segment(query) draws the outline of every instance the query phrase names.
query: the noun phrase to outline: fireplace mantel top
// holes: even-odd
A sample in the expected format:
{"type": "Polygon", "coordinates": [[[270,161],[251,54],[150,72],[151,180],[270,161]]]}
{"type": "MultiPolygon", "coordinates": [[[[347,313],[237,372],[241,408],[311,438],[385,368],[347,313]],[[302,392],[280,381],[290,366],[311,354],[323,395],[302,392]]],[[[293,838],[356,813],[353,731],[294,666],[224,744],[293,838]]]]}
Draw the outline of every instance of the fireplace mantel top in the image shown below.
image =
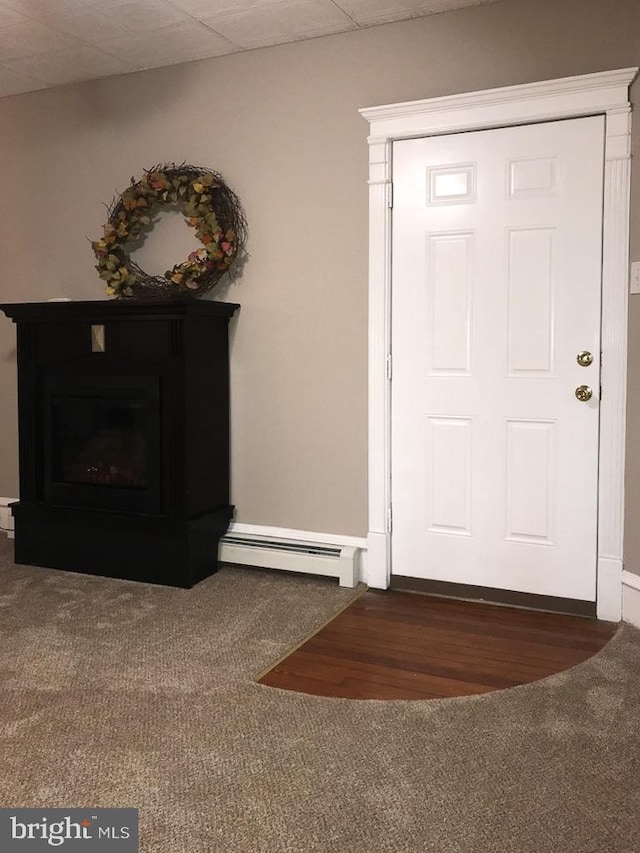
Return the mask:
{"type": "Polygon", "coordinates": [[[234,303],[193,299],[165,299],[151,300],[131,299],[83,300],[9,303],[0,304],[0,310],[8,317],[16,322],[47,322],[101,320],[139,318],[163,320],[190,317],[219,317],[230,318],[240,306],[234,303]]]}

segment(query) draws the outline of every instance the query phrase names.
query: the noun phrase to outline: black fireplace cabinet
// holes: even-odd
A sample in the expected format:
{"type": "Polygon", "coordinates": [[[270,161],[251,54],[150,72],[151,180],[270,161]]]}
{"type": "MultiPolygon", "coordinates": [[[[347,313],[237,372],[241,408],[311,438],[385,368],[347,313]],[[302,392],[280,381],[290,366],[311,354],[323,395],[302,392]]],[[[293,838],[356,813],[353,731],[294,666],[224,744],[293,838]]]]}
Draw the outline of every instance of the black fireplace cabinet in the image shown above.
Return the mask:
{"type": "Polygon", "coordinates": [[[108,301],[59,301],[0,305],[0,309],[17,324],[20,501],[11,506],[15,521],[15,561],[19,563],[189,588],[217,570],[218,541],[227,529],[234,508],[229,504],[229,364],[228,323],[237,308],[236,304],[195,300],[116,300],[108,301]]]}

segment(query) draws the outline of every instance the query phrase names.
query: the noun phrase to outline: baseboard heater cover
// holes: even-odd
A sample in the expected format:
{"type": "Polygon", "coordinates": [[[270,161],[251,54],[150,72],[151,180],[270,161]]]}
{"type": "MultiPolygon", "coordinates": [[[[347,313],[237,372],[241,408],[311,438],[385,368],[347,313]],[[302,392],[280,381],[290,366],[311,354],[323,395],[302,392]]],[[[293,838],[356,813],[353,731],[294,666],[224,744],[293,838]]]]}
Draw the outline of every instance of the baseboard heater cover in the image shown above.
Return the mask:
{"type": "Polygon", "coordinates": [[[0,532],[5,533],[9,539],[14,539],[14,521],[11,513],[10,504],[16,499],[0,498],[0,532]]]}
{"type": "Polygon", "coordinates": [[[333,577],[338,577],[340,586],[354,588],[359,581],[357,560],[359,548],[353,546],[324,544],[313,542],[293,541],[242,535],[229,533],[220,540],[219,560],[223,562],[333,577]]]}
{"type": "MultiPolygon", "coordinates": [[[[340,586],[354,588],[360,580],[359,562],[362,557],[362,548],[356,545],[327,543],[251,533],[230,532],[219,541],[219,561],[224,562],[339,578],[340,586]]],[[[10,506],[17,498],[0,498],[0,532],[7,534],[8,538],[14,538],[14,523],[10,506]]],[[[309,534],[309,536],[320,536],[325,534],[309,534]]]]}

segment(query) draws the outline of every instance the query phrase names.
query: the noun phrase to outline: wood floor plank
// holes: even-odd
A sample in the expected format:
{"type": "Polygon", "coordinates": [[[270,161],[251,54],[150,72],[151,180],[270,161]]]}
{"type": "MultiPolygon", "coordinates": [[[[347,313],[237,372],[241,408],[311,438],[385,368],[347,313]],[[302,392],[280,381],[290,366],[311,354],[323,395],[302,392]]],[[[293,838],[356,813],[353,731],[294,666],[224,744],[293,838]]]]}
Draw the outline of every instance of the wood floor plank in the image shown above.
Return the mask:
{"type": "Polygon", "coordinates": [[[384,651],[371,650],[371,646],[359,640],[352,643],[349,647],[333,652],[335,646],[331,639],[318,639],[306,646],[306,650],[328,652],[349,660],[358,655],[358,659],[369,658],[385,665],[400,668],[410,667],[414,663],[420,664],[426,660],[444,662],[452,669],[467,669],[471,667],[476,671],[502,673],[508,668],[513,674],[517,669],[518,677],[525,679],[534,680],[555,671],[564,669],[584,659],[585,655],[559,658],[533,664],[528,659],[525,663],[515,655],[505,652],[501,655],[485,648],[459,650],[434,644],[430,647],[407,650],[397,649],[391,641],[387,640],[384,651]]]}
{"type": "Polygon", "coordinates": [[[334,652],[335,656],[341,658],[346,662],[353,660],[381,665],[393,670],[420,672],[424,677],[453,678],[460,681],[479,682],[500,689],[518,683],[523,683],[548,675],[549,671],[541,671],[534,673],[510,666],[508,676],[503,668],[488,660],[481,664],[457,661],[440,657],[431,657],[427,654],[421,656],[417,654],[406,657],[390,657],[379,653],[363,651],[358,649],[345,649],[334,652]]]}
{"type": "MultiPolygon", "coordinates": [[[[602,643],[591,644],[578,648],[571,646],[559,647],[557,643],[549,644],[530,641],[512,641],[505,643],[501,637],[495,638],[479,635],[469,638],[465,635],[460,636],[448,626],[446,630],[440,630],[429,627],[424,629],[421,637],[418,632],[413,636],[407,636],[391,630],[384,634],[384,647],[387,654],[409,655],[426,648],[432,653],[439,651],[445,654],[462,655],[466,658],[473,657],[484,659],[488,657],[506,662],[512,661],[525,665],[538,666],[543,653],[545,664],[556,662],[562,667],[567,660],[582,660],[585,656],[593,653],[601,647],[602,643]]],[[[309,641],[311,643],[315,641],[350,647],[354,642],[365,648],[373,648],[382,638],[380,634],[368,631],[365,625],[360,624],[353,627],[347,625],[344,629],[323,632],[322,636],[309,641]]]]}
{"type": "MultiPolygon", "coordinates": [[[[282,668],[292,675],[296,674],[305,675],[312,671],[316,663],[326,664],[331,682],[343,683],[346,678],[357,678],[361,681],[367,681],[377,684],[390,684],[396,687],[405,687],[414,692],[420,688],[422,674],[413,670],[391,669],[387,667],[362,661],[352,661],[346,667],[343,660],[305,650],[295,657],[291,656],[282,668]]],[[[459,681],[452,677],[442,678],[431,676],[430,683],[443,695],[450,696],[467,695],[486,692],[489,688],[485,685],[459,681]]]]}
{"type": "Polygon", "coordinates": [[[260,684],[316,695],[363,699],[432,699],[478,694],[530,682],[574,666],[596,653],[615,633],[617,625],[579,617],[531,611],[479,602],[471,602],[396,591],[368,591],[315,635],[261,677],[260,684]]]}
{"type": "Polygon", "coordinates": [[[371,614],[379,611],[385,619],[393,619],[393,614],[398,614],[404,619],[410,619],[413,613],[421,622],[427,619],[439,620],[457,614],[464,617],[464,621],[495,624],[496,618],[496,610],[500,610],[500,624],[504,627],[514,625],[520,629],[527,626],[535,632],[546,632],[554,629],[559,633],[581,637],[585,636],[585,624],[591,626],[587,635],[608,636],[609,624],[583,618],[554,613],[539,612],[488,604],[481,602],[471,602],[448,599],[437,599],[439,603],[437,608],[430,608],[428,613],[424,613],[424,605],[420,605],[420,599],[436,600],[431,597],[417,594],[402,594],[405,601],[387,601],[388,592],[371,591],[355,603],[349,612],[363,611],[371,614]],[[408,602],[406,597],[416,599],[408,602]]]}
{"type": "MultiPolygon", "coordinates": [[[[533,614],[528,611],[515,611],[525,615],[521,622],[506,608],[502,607],[471,614],[468,609],[453,608],[448,606],[426,613],[415,608],[391,609],[387,612],[381,607],[376,608],[353,605],[354,609],[349,608],[345,613],[353,619],[364,615],[373,625],[380,621],[384,624],[400,624],[439,625],[454,621],[458,630],[466,630],[478,632],[499,629],[501,634],[506,635],[510,632],[516,632],[518,636],[530,635],[534,638],[551,636],[555,635],[565,637],[567,641],[588,642],[595,637],[608,635],[608,630],[601,627],[609,623],[592,622],[584,617],[560,616],[552,614],[555,618],[551,621],[543,618],[551,614],[533,614]],[[591,624],[598,627],[586,632],[582,623],[591,624]],[[571,620],[570,624],[559,623],[558,619],[571,620]],[[501,611],[499,617],[495,616],[497,609],[501,611]],[[537,621],[532,616],[542,617],[537,621]]],[[[471,601],[463,604],[475,606],[471,601]]]]}
{"type": "MultiPolygon", "coordinates": [[[[373,615],[366,613],[350,613],[346,610],[342,619],[327,626],[329,632],[334,633],[365,630],[372,636],[379,634],[412,637],[426,637],[428,633],[434,632],[447,636],[449,632],[454,632],[458,642],[472,645],[485,638],[498,642],[505,639],[511,642],[540,644],[552,647],[572,648],[588,650],[599,647],[602,638],[596,636],[580,636],[563,634],[555,630],[533,631],[528,627],[505,626],[496,621],[480,626],[474,625],[467,620],[463,620],[455,614],[445,619],[436,620],[432,618],[420,620],[416,618],[409,620],[395,619],[385,620],[379,614],[373,615]]],[[[609,636],[608,632],[603,635],[605,639],[609,636]]]]}

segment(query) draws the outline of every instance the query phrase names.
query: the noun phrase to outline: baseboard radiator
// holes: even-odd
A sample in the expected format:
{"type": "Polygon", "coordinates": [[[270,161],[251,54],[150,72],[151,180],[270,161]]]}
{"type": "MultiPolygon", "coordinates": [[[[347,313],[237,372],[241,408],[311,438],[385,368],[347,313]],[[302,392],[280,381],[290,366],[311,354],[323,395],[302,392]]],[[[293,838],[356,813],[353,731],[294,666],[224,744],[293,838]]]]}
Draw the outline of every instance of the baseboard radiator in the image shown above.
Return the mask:
{"type": "Polygon", "coordinates": [[[0,532],[6,534],[10,539],[14,539],[14,522],[9,505],[15,499],[10,499],[0,498],[0,532]]]}
{"type": "Polygon", "coordinates": [[[358,560],[359,548],[351,546],[319,544],[315,542],[294,541],[229,533],[220,540],[219,560],[223,562],[334,577],[338,577],[340,586],[355,587],[359,581],[358,560]]]}
{"type": "MultiPolygon", "coordinates": [[[[271,535],[271,530],[280,533],[280,529],[267,529],[268,535],[259,535],[253,532],[239,532],[231,530],[219,542],[219,561],[224,562],[332,577],[337,577],[341,586],[354,588],[360,580],[360,561],[364,559],[361,546],[288,538],[295,534],[304,536],[303,532],[281,530],[287,538],[271,535]]],[[[0,498],[0,532],[14,539],[14,525],[9,504],[13,502],[14,498],[0,498]]]]}

